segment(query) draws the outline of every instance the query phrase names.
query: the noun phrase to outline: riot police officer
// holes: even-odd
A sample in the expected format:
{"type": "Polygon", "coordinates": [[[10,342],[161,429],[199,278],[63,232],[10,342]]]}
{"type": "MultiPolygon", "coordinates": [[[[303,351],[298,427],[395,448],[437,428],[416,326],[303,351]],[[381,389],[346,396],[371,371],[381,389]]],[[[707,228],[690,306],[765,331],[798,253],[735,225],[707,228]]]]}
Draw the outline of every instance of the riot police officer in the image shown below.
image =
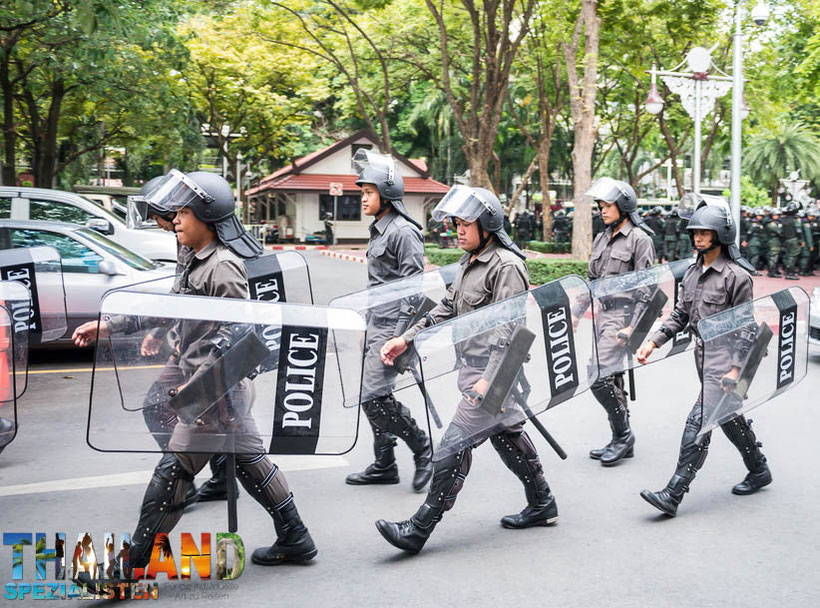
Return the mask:
{"type": "Polygon", "coordinates": [[[750,210],[750,216],[748,222],[748,230],[745,244],[746,250],[746,258],[752,265],[755,269],[754,274],[762,267],[760,257],[762,243],[761,236],[764,230],[759,212],[753,215],[750,210]]]}
{"type": "Polygon", "coordinates": [[[818,219],[818,209],[814,206],[810,206],[807,211],[807,220],[809,229],[812,237],[812,241],[814,245],[814,250],[812,254],[809,268],[809,272],[813,274],[813,270],[820,268],[820,219],[818,219]]]}
{"type": "MultiPolygon", "coordinates": [[[[194,251],[172,292],[181,294],[248,299],[247,271],[243,259],[253,258],[261,254],[261,246],[244,228],[235,215],[235,203],[231,186],[220,176],[207,172],[182,173],[173,169],[147,197],[148,203],[166,213],[175,213],[174,223],[179,242],[194,251]]],[[[234,411],[245,413],[235,417],[244,429],[236,435],[237,469],[240,481],[248,492],[272,517],[277,539],[271,547],[256,549],[252,555],[253,563],[265,565],[308,561],[318,554],[312,539],[301,519],[283,473],[266,455],[250,411],[253,399],[253,387],[247,377],[237,385],[231,400],[234,411]]],[[[182,516],[182,502],[195,476],[211,458],[212,454],[196,452],[191,449],[204,434],[200,425],[178,423],[174,428],[166,452],[155,469],[151,482],[146,490],[137,527],[132,539],[130,562],[132,568],[146,567],[150,559],[156,534],[170,532],[182,516]]],[[[173,359],[176,376],[166,378],[166,385],[175,388],[185,384],[196,370],[209,368],[219,356],[214,333],[219,331],[212,322],[178,322],[174,332],[177,342],[173,359]]],[[[114,331],[135,331],[139,328],[119,327],[134,322],[134,317],[116,318],[99,323],[99,335],[96,322],[85,323],[75,330],[73,339],[78,346],[86,346],[114,331]]]]}
{"type": "Polygon", "coordinates": [[[813,272],[812,263],[816,244],[812,230],[812,222],[807,211],[800,211],[799,231],[802,231],[802,236],[803,246],[800,251],[799,262],[800,272],[802,276],[813,276],[813,272]]]}
{"type": "Polygon", "coordinates": [[[656,261],[660,264],[663,253],[665,223],[662,218],[663,210],[660,206],[655,206],[647,215],[646,224],[651,228],[654,233],[652,237],[654,247],[656,255],[656,261]]]}
{"type": "MultiPolygon", "coordinates": [[[[701,203],[692,216],[687,227],[698,255],[697,262],[686,271],[675,308],[656,333],[642,346],[637,355],[639,362],[646,363],[654,348],[661,346],[688,325],[696,337],[695,361],[702,383],[704,377],[703,342],[697,334],[697,326],[700,319],[751,300],[753,284],[749,272],[753,267],[742,257],[734,242],[736,229],[727,206],[701,203]]],[[[675,516],[680,503],[706,458],[712,432],[708,432],[699,442],[697,438],[703,420],[702,392],[686,420],[676,470],[665,488],[657,492],[642,490],[641,495],[645,500],[670,517],[675,516]]],[[[745,479],[733,487],[732,492],[738,495],[752,494],[772,482],[772,477],[750,423],[741,415],[721,425],[722,430],[740,453],[749,472],[745,479]]],[[[738,341],[725,357],[731,357],[731,361],[721,361],[721,370],[726,370],[722,385],[729,388],[738,379],[741,353],[749,346],[750,339],[746,332],[739,332],[738,341]]]]}
{"type": "Polygon", "coordinates": [[[334,229],[333,214],[327,211],[324,218],[325,240],[325,245],[334,245],[334,229]]]}
{"type": "MultiPolygon", "coordinates": [[[[636,211],[637,199],[634,191],[628,183],[610,178],[601,178],[594,183],[586,195],[592,197],[599,206],[607,229],[594,240],[589,264],[588,279],[593,280],[646,268],[654,265],[655,255],[651,229],[645,225],[636,211]]],[[[611,430],[611,440],[605,447],[589,451],[590,457],[600,461],[603,466],[613,466],[622,460],[633,456],[635,437],[630,427],[623,373],[617,373],[597,380],[591,386],[591,391],[606,412],[611,430]]],[[[601,344],[605,340],[617,340],[616,335],[620,329],[624,329],[624,312],[614,305],[613,309],[602,311],[599,326],[608,328],[598,336],[599,352],[602,367],[610,364],[603,360],[608,356],[621,358],[624,354],[613,344],[601,344]]]]}
{"type": "MultiPolygon", "coordinates": [[[[502,208],[496,196],[486,189],[455,186],[438,205],[434,214],[453,216],[457,225],[460,245],[467,253],[462,257],[457,277],[444,298],[425,319],[385,345],[382,350],[382,358],[388,365],[394,361],[427,323],[437,323],[526,291],[530,285],[523,254],[502,230],[502,208]]],[[[391,544],[410,553],[419,553],[446,510],[451,509],[470,469],[473,449],[488,437],[483,436],[477,443],[435,462],[433,477],[426,500],[410,519],[399,522],[377,521],[376,525],[383,537],[391,544]]],[[[490,441],[504,463],[524,484],[527,506],[519,513],[502,517],[501,525],[510,529],[549,525],[557,521],[557,505],[543,474],[539,456],[521,422],[489,436],[490,441]]],[[[485,378],[493,366],[494,347],[489,343],[475,345],[462,358],[457,381],[462,394],[484,395],[489,385],[485,378]]],[[[474,437],[475,427],[483,422],[482,412],[473,398],[464,396],[442,440],[443,444],[454,444],[466,437],[474,437]]]]}
{"type": "MultiPolygon", "coordinates": [[[[363,371],[362,408],[373,430],[375,461],[364,470],[347,476],[346,483],[353,485],[394,484],[400,482],[394,451],[399,436],[412,451],[415,463],[415,473],[412,485],[415,491],[422,490],[432,476],[431,447],[429,437],[417,424],[407,407],[397,400],[392,393],[397,375],[396,370],[381,363],[379,352],[382,344],[402,331],[401,322],[406,314],[399,304],[387,310],[373,311],[368,321],[366,352],[363,371]]],[[[424,251],[421,227],[409,214],[403,203],[404,186],[403,179],[393,158],[365,150],[358,150],[353,160],[353,166],[358,175],[356,183],[362,190],[362,207],[365,215],[374,218],[369,228],[370,238],[367,253],[368,287],[421,273],[424,269],[424,251]]]]}
{"type": "Polygon", "coordinates": [[[783,227],[780,218],[780,213],[778,209],[772,209],[770,215],[770,220],[766,225],[766,231],[768,239],[768,256],[769,268],[768,277],[782,277],[778,269],[782,250],[783,227]]]}
{"type": "Polygon", "coordinates": [[[782,234],[785,253],[784,260],[785,278],[789,280],[799,280],[796,274],[797,270],[797,263],[801,248],[805,246],[805,242],[803,239],[802,231],[797,214],[799,208],[798,204],[792,201],[787,204],[785,210],[785,216],[782,221],[782,234]]]}
{"type": "Polygon", "coordinates": [[[676,207],[669,211],[669,215],[664,226],[664,257],[667,262],[673,262],[676,258],[677,253],[678,211],[676,207]]]}

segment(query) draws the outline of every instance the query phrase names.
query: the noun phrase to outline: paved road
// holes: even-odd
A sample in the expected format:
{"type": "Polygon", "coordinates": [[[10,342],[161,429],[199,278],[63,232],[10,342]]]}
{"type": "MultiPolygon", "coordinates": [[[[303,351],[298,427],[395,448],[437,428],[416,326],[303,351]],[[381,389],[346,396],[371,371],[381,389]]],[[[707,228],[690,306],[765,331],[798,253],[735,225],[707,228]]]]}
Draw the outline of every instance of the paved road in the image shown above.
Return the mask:
{"type": "MultiPolygon", "coordinates": [[[[812,355],[808,377],[793,391],[756,411],[753,417],[776,481],[756,496],[734,497],[728,490],[745,475],[741,459],[719,431],[714,437],[708,460],[683,503],[677,519],[663,519],[637,495],[642,488],[661,489],[673,469],[683,421],[698,391],[691,355],[683,355],[638,371],[639,400],[633,409],[633,423],[638,440],[635,458],[613,469],[604,469],[585,454],[606,441],[608,430],[603,411],[588,392],[541,417],[571,456],[561,462],[539,437],[534,437],[559,506],[560,522],[554,527],[516,531],[500,528],[498,519],[525,506],[522,488],[486,443],[475,451],[472,470],[453,510],[449,511],[420,556],[402,555],[384,542],[372,524],[377,518],[403,519],[412,515],[423,497],[410,491],[411,459],[407,449],[398,449],[402,481],[399,486],[354,488],[343,484],[344,476],[370,462],[369,431],[363,423],[357,448],[343,457],[279,458],[320,552],[312,564],[268,569],[248,564],[240,580],[215,587],[239,606],[491,606],[500,605],[575,606],[808,606],[820,603],[820,526],[814,518],[820,499],[816,459],[820,354],[812,355]]],[[[131,532],[156,455],[98,453],[84,443],[90,376],[87,361],[75,354],[40,356],[33,367],[30,388],[19,404],[20,434],[0,457],[0,531],[66,532],[71,546],[79,533],[89,530],[100,545],[104,532],[131,532]]],[[[308,253],[317,303],[365,285],[365,266],[308,253]]],[[[272,522],[253,501],[244,495],[239,502],[240,533],[248,549],[273,541],[272,522]]],[[[187,510],[176,532],[226,531],[225,505],[209,503],[187,510]]],[[[162,605],[195,605],[192,594],[215,590],[163,582],[160,591],[162,605]]],[[[3,548],[0,558],[0,583],[11,582],[11,548],[3,548]]],[[[24,567],[26,581],[34,582],[34,564],[29,548],[24,567]]],[[[172,547],[179,548],[179,534],[172,534],[172,547]]]]}

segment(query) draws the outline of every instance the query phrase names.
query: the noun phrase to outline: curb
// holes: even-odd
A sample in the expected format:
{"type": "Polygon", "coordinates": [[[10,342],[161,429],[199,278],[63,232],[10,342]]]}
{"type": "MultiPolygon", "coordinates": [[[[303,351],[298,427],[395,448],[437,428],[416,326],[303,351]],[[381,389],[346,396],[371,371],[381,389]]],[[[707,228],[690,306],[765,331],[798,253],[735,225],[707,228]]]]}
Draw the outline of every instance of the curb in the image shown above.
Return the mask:
{"type": "Polygon", "coordinates": [[[298,250],[302,251],[307,250],[327,250],[329,246],[323,245],[316,246],[300,245],[271,245],[265,247],[275,251],[286,250],[298,250]]]}
{"type": "Polygon", "coordinates": [[[346,261],[350,261],[362,263],[366,263],[366,257],[338,252],[329,250],[325,248],[325,249],[320,251],[320,254],[329,257],[346,261]]]}

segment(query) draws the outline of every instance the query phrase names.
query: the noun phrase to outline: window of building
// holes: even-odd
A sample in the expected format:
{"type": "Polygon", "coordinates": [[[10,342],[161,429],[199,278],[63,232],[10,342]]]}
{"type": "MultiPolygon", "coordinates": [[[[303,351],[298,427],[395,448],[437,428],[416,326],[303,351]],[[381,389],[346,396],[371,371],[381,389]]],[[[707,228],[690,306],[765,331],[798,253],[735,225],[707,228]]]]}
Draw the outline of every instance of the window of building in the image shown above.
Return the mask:
{"type": "MultiPolygon", "coordinates": [[[[337,210],[336,219],[342,221],[361,221],[361,197],[357,195],[336,196],[337,202],[337,210]]],[[[328,212],[333,214],[334,206],[334,196],[324,195],[320,195],[319,208],[319,219],[323,220],[328,212]]]]}

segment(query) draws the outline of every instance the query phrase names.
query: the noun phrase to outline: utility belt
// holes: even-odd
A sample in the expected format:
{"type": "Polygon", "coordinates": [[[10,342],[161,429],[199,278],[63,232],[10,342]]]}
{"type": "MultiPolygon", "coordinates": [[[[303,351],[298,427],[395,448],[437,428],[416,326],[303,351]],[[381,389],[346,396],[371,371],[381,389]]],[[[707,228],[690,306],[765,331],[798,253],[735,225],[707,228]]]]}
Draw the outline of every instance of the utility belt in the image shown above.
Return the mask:
{"type": "Polygon", "coordinates": [[[489,356],[480,356],[460,355],[459,360],[461,364],[459,367],[486,368],[489,364],[490,359],[489,356]]]}
{"type": "Polygon", "coordinates": [[[616,298],[604,298],[600,299],[600,309],[606,312],[619,308],[623,309],[628,308],[634,305],[633,300],[624,298],[616,298]]]}

